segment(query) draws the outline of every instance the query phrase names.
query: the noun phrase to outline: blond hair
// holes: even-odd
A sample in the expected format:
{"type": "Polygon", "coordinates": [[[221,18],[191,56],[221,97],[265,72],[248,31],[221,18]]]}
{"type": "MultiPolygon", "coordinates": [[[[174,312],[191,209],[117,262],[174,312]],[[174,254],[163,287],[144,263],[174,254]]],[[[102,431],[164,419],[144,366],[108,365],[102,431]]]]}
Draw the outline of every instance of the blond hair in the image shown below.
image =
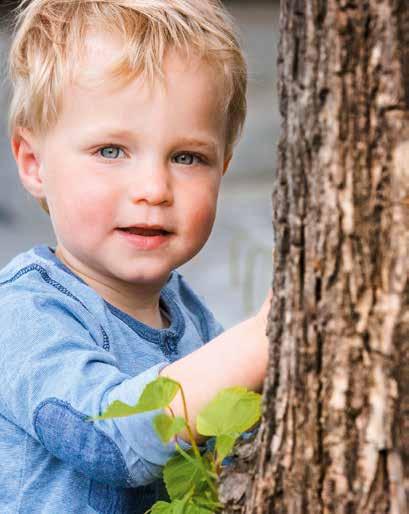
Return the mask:
{"type": "MultiPolygon", "coordinates": [[[[124,42],[122,54],[110,70],[113,78],[129,81],[139,75],[145,76],[151,82],[161,76],[165,53],[170,47],[187,53],[194,52],[217,68],[217,77],[224,80],[225,92],[225,109],[227,117],[226,152],[231,153],[244,124],[246,113],[247,68],[231,18],[219,0],[22,0],[16,14],[16,21],[9,59],[9,73],[13,92],[9,115],[9,131],[12,135],[17,127],[27,128],[34,133],[46,133],[57,121],[61,106],[63,88],[75,75],[87,31],[92,27],[121,35],[124,42]]],[[[48,212],[45,201],[40,201],[43,208],[48,212]]]]}

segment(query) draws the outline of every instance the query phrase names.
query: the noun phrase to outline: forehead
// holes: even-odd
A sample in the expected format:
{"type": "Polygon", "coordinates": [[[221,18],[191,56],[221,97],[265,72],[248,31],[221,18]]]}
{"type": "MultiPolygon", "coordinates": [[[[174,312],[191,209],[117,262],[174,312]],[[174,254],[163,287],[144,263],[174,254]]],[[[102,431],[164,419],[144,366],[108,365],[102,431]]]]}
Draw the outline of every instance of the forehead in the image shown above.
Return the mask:
{"type": "Polygon", "coordinates": [[[78,116],[83,119],[88,116],[95,120],[113,115],[122,123],[128,123],[131,115],[135,116],[135,111],[146,112],[153,106],[163,105],[169,117],[188,122],[191,117],[205,124],[219,128],[225,124],[224,103],[224,85],[210,63],[196,55],[183,55],[174,50],[168,50],[163,63],[163,82],[158,78],[151,84],[143,75],[135,76],[129,83],[112,79],[112,66],[123,56],[123,43],[119,37],[112,34],[103,34],[92,31],[86,38],[83,51],[78,61],[77,72],[64,91],[60,120],[78,116]]]}

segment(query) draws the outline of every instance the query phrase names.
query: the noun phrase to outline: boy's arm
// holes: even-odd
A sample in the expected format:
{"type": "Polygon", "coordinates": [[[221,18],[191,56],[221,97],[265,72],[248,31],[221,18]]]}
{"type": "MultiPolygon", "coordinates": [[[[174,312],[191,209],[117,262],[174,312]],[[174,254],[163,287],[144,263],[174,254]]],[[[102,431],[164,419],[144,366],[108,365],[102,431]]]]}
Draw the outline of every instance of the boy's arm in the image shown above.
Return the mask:
{"type": "MultiPolygon", "coordinates": [[[[51,454],[92,480],[116,487],[137,487],[149,484],[161,476],[163,466],[175,451],[175,443],[163,444],[153,428],[153,419],[161,410],[144,412],[133,416],[89,422],[86,417],[99,415],[116,399],[131,405],[136,404],[145,386],[157,378],[159,370],[168,364],[164,357],[160,360],[152,354],[147,353],[146,369],[134,376],[122,372],[114,355],[103,348],[107,335],[97,319],[75,299],[57,293],[18,293],[14,287],[4,288],[0,297],[0,415],[22,429],[51,454]]],[[[181,440],[182,447],[186,450],[191,446],[181,440]]]]}
{"type": "MultiPolygon", "coordinates": [[[[260,391],[266,373],[268,357],[268,339],[266,333],[267,317],[271,301],[271,291],[258,314],[226,331],[199,349],[179,360],[162,369],[159,375],[169,377],[181,383],[185,394],[189,419],[195,439],[200,443],[205,439],[197,434],[195,421],[198,414],[216,395],[219,391],[227,387],[240,386],[256,391],[260,391]]],[[[179,393],[170,405],[173,412],[176,416],[184,416],[182,399],[179,393]]],[[[186,441],[190,442],[186,429],[179,435],[186,441]]]]}
{"type": "MultiPolygon", "coordinates": [[[[86,417],[100,414],[116,399],[132,405],[137,402],[146,384],[155,379],[162,368],[168,366],[168,361],[152,359],[152,366],[133,377],[121,371],[114,356],[103,348],[106,333],[93,315],[73,298],[49,293],[17,294],[11,285],[8,293],[3,289],[0,304],[1,347],[0,362],[0,413],[21,428],[53,455],[91,479],[117,487],[137,487],[151,483],[161,475],[163,466],[175,451],[174,441],[164,445],[155,432],[152,420],[162,410],[150,411],[128,417],[88,422],[86,417]]],[[[181,439],[181,445],[185,450],[191,446],[181,439]]],[[[206,380],[212,382],[211,373],[208,369],[206,380]]],[[[249,345],[255,336],[249,333],[249,345]]]]}

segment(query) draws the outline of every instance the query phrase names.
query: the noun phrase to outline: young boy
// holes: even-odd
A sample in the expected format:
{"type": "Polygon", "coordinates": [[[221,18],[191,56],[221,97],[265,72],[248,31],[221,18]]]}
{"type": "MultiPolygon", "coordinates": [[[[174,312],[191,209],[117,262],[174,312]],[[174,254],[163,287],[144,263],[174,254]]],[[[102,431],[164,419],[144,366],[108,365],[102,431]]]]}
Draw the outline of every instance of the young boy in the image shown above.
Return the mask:
{"type": "MultiPolygon", "coordinates": [[[[227,168],[245,116],[246,68],[228,16],[217,0],[27,0],[22,3],[10,55],[13,96],[9,118],[12,146],[22,184],[49,212],[57,243],[55,249],[42,244],[15,257],[0,273],[0,438],[0,509],[3,514],[142,513],[165,494],[160,472],[175,449],[174,441],[163,446],[151,424],[158,411],[117,419],[86,422],[86,417],[99,415],[114,399],[135,405],[144,386],[161,374],[179,381],[185,389],[191,422],[221,388],[237,385],[260,391],[265,374],[268,353],[265,332],[268,299],[258,314],[226,332],[176,269],[195,255],[207,241],[213,225],[220,182],[227,168]]],[[[183,415],[179,396],[172,404],[175,415],[183,415]]],[[[190,448],[185,433],[181,434],[183,448],[190,448]]]]}

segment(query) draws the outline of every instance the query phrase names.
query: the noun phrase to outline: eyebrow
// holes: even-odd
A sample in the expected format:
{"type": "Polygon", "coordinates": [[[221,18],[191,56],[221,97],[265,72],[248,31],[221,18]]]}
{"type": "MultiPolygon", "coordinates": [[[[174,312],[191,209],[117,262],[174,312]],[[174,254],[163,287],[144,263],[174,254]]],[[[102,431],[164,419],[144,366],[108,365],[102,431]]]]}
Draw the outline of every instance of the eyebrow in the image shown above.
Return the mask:
{"type": "MultiPolygon", "coordinates": [[[[212,140],[203,139],[195,138],[188,138],[182,138],[177,140],[177,144],[180,146],[188,145],[186,146],[194,146],[217,154],[218,148],[216,141],[212,140]]],[[[104,130],[93,132],[88,133],[87,136],[92,139],[94,138],[105,137],[109,139],[112,138],[124,138],[132,139],[135,135],[132,131],[124,129],[104,130]]]]}
{"type": "Polygon", "coordinates": [[[182,146],[184,145],[193,146],[201,148],[206,149],[215,153],[217,153],[217,145],[215,141],[211,140],[208,141],[194,138],[184,138],[179,140],[178,139],[178,144],[182,146]]]}
{"type": "Polygon", "coordinates": [[[92,131],[92,130],[86,133],[86,137],[90,138],[91,139],[105,137],[109,139],[110,138],[132,138],[133,136],[133,132],[125,129],[112,130],[106,129],[98,129],[100,130],[92,131]]]}

